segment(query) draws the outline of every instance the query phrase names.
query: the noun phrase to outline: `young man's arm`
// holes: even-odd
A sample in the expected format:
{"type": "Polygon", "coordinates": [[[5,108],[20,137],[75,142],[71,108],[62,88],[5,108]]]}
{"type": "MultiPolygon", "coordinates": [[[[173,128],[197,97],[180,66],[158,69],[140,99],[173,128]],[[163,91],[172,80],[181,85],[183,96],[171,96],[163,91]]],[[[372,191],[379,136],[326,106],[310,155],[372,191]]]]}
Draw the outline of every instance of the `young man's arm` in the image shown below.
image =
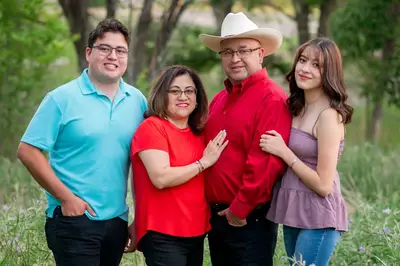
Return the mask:
{"type": "Polygon", "coordinates": [[[61,202],[63,215],[68,216],[73,216],[82,215],[86,209],[93,215],[95,214],[88,204],[81,199],[75,196],[61,181],[55,174],[49,165],[47,159],[42,152],[42,150],[50,151],[53,147],[56,141],[61,126],[62,116],[61,110],[55,100],[48,94],[44,99],[32,119],[22,139],[17,152],[17,156],[40,186],[42,187],[61,202]]]}

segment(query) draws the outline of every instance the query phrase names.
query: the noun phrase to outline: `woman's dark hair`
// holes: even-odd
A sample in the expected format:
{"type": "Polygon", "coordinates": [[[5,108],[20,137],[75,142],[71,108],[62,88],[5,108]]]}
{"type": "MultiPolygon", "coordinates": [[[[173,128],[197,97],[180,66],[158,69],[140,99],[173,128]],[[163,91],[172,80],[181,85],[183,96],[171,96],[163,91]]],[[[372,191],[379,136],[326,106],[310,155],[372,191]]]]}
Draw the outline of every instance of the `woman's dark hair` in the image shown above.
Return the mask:
{"type": "Polygon", "coordinates": [[[346,103],[348,96],[345,85],[342,64],[342,59],[340,51],[336,44],[332,40],[322,37],[318,37],[307,42],[300,46],[297,50],[291,71],[286,75],[286,79],[289,83],[290,92],[290,96],[287,101],[288,105],[293,116],[298,116],[305,106],[304,90],[298,87],[295,78],[295,71],[296,65],[305,49],[309,47],[315,49],[317,53],[316,58],[320,58],[321,61],[320,70],[322,81],[322,86],[324,93],[330,98],[330,106],[336,110],[342,117],[342,122],[346,124],[350,123],[353,112],[353,108],[348,104],[346,103]]]}
{"type": "Polygon", "coordinates": [[[88,47],[92,48],[97,39],[102,38],[103,38],[104,34],[108,32],[117,33],[121,33],[124,37],[124,38],[128,45],[129,47],[130,39],[130,32],[127,28],[127,27],[118,20],[113,18],[107,18],[99,22],[95,29],[90,32],[88,40],[88,47]]]}
{"type": "Polygon", "coordinates": [[[190,76],[194,84],[197,91],[196,96],[196,100],[197,106],[189,116],[188,125],[193,133],[199,135],[203,129],[208,116],[208,100],[206,92],[202,82],[200,78],[196,72],[190,68],[182,65],[174,65],[164,68],[155,81],[153,86],[150,91],[148,99],[148,108],[144,116],[146,118],[153,116],[163,118],[167,118],[168,96],[168,91],[172,83],[175,78],[186,74],[190,76]]]}

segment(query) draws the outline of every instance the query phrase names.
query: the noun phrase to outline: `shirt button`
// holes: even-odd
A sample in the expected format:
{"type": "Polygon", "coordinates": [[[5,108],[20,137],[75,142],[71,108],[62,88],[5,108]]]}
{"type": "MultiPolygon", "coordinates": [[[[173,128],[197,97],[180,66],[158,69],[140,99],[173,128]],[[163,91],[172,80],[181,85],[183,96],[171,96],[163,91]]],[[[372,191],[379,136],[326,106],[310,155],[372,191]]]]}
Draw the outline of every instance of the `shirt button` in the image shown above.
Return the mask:
{"type": "Polygon", "coordinates": [[[223,114],[226,115],[226,111],[224,111],[223,114]]]}

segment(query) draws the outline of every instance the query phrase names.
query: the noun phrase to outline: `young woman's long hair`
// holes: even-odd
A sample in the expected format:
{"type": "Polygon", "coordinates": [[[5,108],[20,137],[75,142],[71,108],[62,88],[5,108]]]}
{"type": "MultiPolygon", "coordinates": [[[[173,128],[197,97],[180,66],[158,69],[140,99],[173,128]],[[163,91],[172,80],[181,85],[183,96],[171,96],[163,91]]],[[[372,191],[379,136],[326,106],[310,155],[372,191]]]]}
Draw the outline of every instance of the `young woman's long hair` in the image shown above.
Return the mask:
{"type": "Polygon", "coordinates": [[[295,57],[291,71],[286,75],[286,79],[289,83],[290,92],[290,96],[287,101],[288,105],[293,116],[299,115],[303,109],[305,105],[304,90],[298,87],[295,78],[295,69],[297,63],[305,49],[309,47],[316,51],[316,58],[320,58],[320,70],[322,81],[322,86],[324,93],[330,98],[330,106],[336,110],[341,115],[343,124],[347,124],[350,123],[353,112],[353,108],[347,103],[348,96],[344,80],[342,64],[342,57],[339,49],[335,43],[329,39],[320,37],[311,40],[305,43],[298,48],[295,57]]]}

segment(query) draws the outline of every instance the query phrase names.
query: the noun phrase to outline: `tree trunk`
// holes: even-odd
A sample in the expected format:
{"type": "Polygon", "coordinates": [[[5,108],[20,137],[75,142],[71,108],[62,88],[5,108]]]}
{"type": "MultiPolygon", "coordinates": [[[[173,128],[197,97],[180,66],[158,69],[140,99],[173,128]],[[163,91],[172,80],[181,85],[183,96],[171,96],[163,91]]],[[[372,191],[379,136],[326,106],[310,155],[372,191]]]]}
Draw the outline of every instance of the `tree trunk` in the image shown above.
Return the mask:
{"type": "Polygon", "coordinates": [[[227,14],[231,12],[235,0],[230,0],[220,1],[210,0],[209,3],[212,7],[213,12],[216,22],[216,34],[220,35],[222,23],[227,14]]]}
{"type": "Polygon", "coordinates": [[[154,47],[150,63],[148,80],[151,81],[156,75],[159,69],[160,62],[160,58],[159,58],[161,54],[164,50],[167,45],[170,38],[182,14],[186,9],[192,1],[184,1],[183,4],[181,0],[172,0],[170,5],[168,9],[164,11],[161,20],[161,26],[160,30],[156,35],[155,47],[154,47]]]}
{"type": "Polygon", "coordinates": [[[327,37],[331,36],[329,25],[329,21],[330,15],[334,12],[337,7],[337,0],[324,0],[320,5],[320,14],[319,21],[318,36],[327,37]]]}
{"type": "Polygon", "coordinates": [[[375,102],[374,107],[371,118],[368,124],[367,140],[373,142],[378,142],[379,140],[381,128],[382,115],[383,111],[383,107],[382,100],[379,101],[381,102],[375,102]]]}
{"type": "MultiPolygon", "coordinates": [[[[128,82],[134,85],[139,75],[149,63],[149,59],[147,57],[146,48],[147,48],[146,44],[149,38],[150,34],[150,29],[152,22],[152,8],[155,0],[146,0],[143,4],[140,16],[137,23],[136,27],[135,34],[132,34],[133,38],[132,43],[132,52],[131,65],[130,70],[128,74],[128,82]]],[[[133,7],[131,4],[131,12],[133,11],[133,7]]]]}
{"type": "MultiPolygon", "coordinates": [[[[382,81],[380,82],[381,86],[386,86],[391,78],[390,74],[392,66],[391,58],[395,56],[396,52],[396,35],[388,34],[384,40],[382,51],[382,66],[381,73],[382,81]]],[[[383,112],[383,100],[380,96],[376,101],[372,115],[369,129],[367,136],[368,140],[376,142],[380,140],[381,123],[383,112]]],[[[387,11],[388,16],[391,20],[388,26],[395,32],[395,28],[399,26],[400,12],[400,3],[397,1],[392,1],[392,5],[390,7],[387,11]]]]}
{"type": "Polygon", "coordinates": [[[87,45],[87,41],[89,33],[88,7],[88,0],[59,0],[59,3],[62,8],[64,14],[68,21],[69,26],[71,35],[80,35],[74,42],[74,46],[77,54],[78,60],[78,66],[80,71],[87,67],[87,63],[86,59],[85,50],[87,45]]]}
{"type": "Polygon", "coordinates": [[[298,37],[299,45],[300,45],[306,42],[310,39],[309,22],[310,7],[306,0],[292,0],[292,3],[295,9],[295,14],[296,12],[295,18],[297,26],[298,33],[298,37]]]}
{"type": "Polygon", "coordinates": [[[107,17],[108,18],[115,18],[116,14],[116,12],[118,0],[106,0],[107,17]]]}

